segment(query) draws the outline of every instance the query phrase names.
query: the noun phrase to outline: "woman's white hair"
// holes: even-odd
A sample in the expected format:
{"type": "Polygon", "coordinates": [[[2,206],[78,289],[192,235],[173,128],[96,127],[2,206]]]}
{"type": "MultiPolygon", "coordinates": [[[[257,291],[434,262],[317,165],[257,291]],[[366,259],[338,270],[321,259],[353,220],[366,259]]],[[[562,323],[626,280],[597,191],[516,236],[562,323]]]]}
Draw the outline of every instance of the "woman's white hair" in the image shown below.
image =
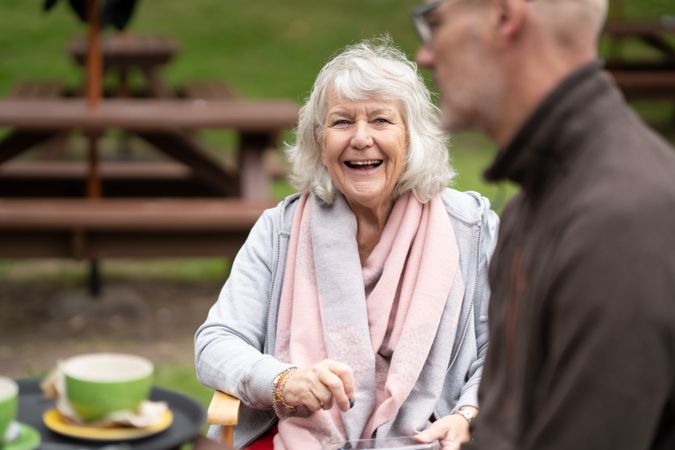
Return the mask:
{"type": "Polygon", "coordinates": [[[448,185],[455,173],[448,162],[447,135],[441,130],[439,109],[432,103],[431,96],[417,70],[416,64],[408,60],[403,52],[393,45],[390,38],[386,36],[351,45],[331,59],[322,69],[317,77],[309,97],[300,111],[294,144],[287,147],[286,151],[291,165],[290,181],[295,188],[304,192],[312,192],[329,205],[335,200],[336,188],[327,169],[321,161],[322,134],[324,129],[329,95],[348,100],[395,100],[400,103],[407,130],[407,156],[401,176],[396,184],[394,192],[395,197],[410,191],[419,201],[426,202],[448,185]]]}

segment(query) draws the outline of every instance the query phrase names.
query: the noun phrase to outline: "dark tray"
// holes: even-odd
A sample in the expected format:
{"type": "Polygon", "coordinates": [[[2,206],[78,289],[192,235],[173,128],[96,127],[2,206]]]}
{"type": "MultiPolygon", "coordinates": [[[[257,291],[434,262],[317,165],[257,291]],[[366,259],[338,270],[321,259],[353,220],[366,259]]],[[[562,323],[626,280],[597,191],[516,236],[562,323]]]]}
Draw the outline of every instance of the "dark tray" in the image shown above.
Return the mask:
{"type": "MultiPolygon", "coordinates": [[[[168,429],[152,436],[126,442],[124,448],[144,450],[164,450],[178,448],[183,444],[194,439],[205,422],[205,412],[202,406],[194,400],[182,394],[165,389],[156,387],[152,389],[150,399],[156,401],[166,401],[173,414],[173,422],[168,429]]],[[[18,380],[19,388],[19,411],[17,421],[31,425],[37,429],[41,435],[44,447],[48,450],[50,444],[58,444],[60,450],[94,449],[112,444],[111,442],[84,440],[63,436],[48,429],[42,421],[43,411],[54,407],[54,401],[45,399],[39,386],[40,380],[36,379],[18,380]]]]}

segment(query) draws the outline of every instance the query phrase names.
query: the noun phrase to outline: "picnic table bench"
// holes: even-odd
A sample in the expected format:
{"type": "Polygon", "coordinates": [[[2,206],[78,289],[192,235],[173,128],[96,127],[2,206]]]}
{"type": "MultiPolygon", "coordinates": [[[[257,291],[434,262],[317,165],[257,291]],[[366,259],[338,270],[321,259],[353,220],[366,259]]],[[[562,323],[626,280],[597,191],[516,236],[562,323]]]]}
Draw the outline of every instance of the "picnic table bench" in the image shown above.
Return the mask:
{"type": "MultiPolygon", "coordinates": [[[[116,91],[117,96],[130,96],[129,75],[134,71],[138,71],[144,76],[147,86],[147,96],[154,97],[170,97],[174,94],[161,77],[161,69],[170,62],[175,54],[179,49],[179,44],[171,38],[156,36],[143,36],[127,33],[118,33],[113,35],[105,36],[101,42],[101,54],[104,71],[112,71],[116,73],[118,81],[116,91]]],[[[83,37],[75,37],[68,46],[68,52],[75,62],[82,66],[86,64],[87,40],[83,37]]]]}
{"type": "MultiPolygon", "coordinates": [[[[9,92],[9,97],[17,99],[34,99],[57,98],[62,97],[65,93],[66,89],[61,82],[54,80],[24,80],[13,84],[9,92]]],[[[63,132],[61,133],[52,135],[49,139],[45,139],[40,148],[41,157],[47,159],[52,159],[58,156],[64,147],[68,133],[63,132]]],[[[30,142],[31,137],[35,137],[35,133],[28,131],[21,133],[21,130],[15,130],[15,138],[22,141],[22,136],[30,142]]]]}
{"type": "Polygon", "coordinates": [[[675,101],[675,46],[672,41],[675,37],[675,19],[671,17],[665,17],[660,20],[652,21],[613,21],[608,23],[604,30],[604,35],[610,39],[610,46],[606,67],[610,71],[628,99],[661,100],[675,101]],[[628,39],[640,41],[647,47],[651,49],[654,56],[650,58],[632,58],[623,54],[623,42],[628,39]]]}
{"type": "Polygon", "coordinates": [[[271,201],[245,201],[237,199],[115,199],[58,198],[54,199],[0,199],[0,256],[9,258],[22,257],[66,257],[80,259],[90,259],[128,257],[182,257],[197,256],[232,257],[244,241],[250,229],[264,209],[273,205],[271,201]]]}
{"type": "MultiPolygon", "coordinates": [[[[109,197],[222,197],[222,192],[207,185],[187,166],[177,162],[154,160],[149,161],[141,160],[114,160],[101,162],[99,168],[102,190],[109,197]]],[[[56,197],[83,197],[87,195],[84,181],[87,177],[88,167],[84,161],[40,160],[12,160],[0,166],[0,198],[35,197],[51,198],[56,197]]],[[[263,166],[267,179],[283,180],[288,172],[281,162],[268,157],[263,166]]],[[[238,174],[236,165],[227,163],[223,165],[233,183],[231,190],[235,191],[238,184],[238,174]]]]}

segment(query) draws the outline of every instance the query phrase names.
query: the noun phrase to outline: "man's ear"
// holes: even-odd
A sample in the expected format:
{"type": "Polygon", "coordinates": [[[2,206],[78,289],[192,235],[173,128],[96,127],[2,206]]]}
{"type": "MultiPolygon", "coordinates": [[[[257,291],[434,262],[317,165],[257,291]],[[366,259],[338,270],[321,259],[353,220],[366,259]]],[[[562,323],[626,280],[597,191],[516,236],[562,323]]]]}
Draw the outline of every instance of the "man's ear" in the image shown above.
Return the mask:
{"type": "Polygon", "coordinates": [[[497,31],[497,37],[500,44],[506,46],[511,45],[518,37],[522,31],[525,23],[527,4],[528,0],[498,0],[499,6],[499,19],[497,31]]]}

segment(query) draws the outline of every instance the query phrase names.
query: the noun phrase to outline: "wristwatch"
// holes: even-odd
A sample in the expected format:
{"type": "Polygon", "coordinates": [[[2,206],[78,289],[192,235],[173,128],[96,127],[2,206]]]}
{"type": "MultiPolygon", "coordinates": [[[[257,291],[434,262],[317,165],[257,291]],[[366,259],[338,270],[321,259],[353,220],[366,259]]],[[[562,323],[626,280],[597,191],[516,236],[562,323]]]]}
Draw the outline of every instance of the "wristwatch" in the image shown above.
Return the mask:
{"type": "Polygon", "coordinates": [[[458,414],[465,418],[470,425],[475,417],[476,417],[477,413],[473,408],[465,407],[464,406],[459,408],[459,409],[455,411],[455,414],[458,414]]]}

